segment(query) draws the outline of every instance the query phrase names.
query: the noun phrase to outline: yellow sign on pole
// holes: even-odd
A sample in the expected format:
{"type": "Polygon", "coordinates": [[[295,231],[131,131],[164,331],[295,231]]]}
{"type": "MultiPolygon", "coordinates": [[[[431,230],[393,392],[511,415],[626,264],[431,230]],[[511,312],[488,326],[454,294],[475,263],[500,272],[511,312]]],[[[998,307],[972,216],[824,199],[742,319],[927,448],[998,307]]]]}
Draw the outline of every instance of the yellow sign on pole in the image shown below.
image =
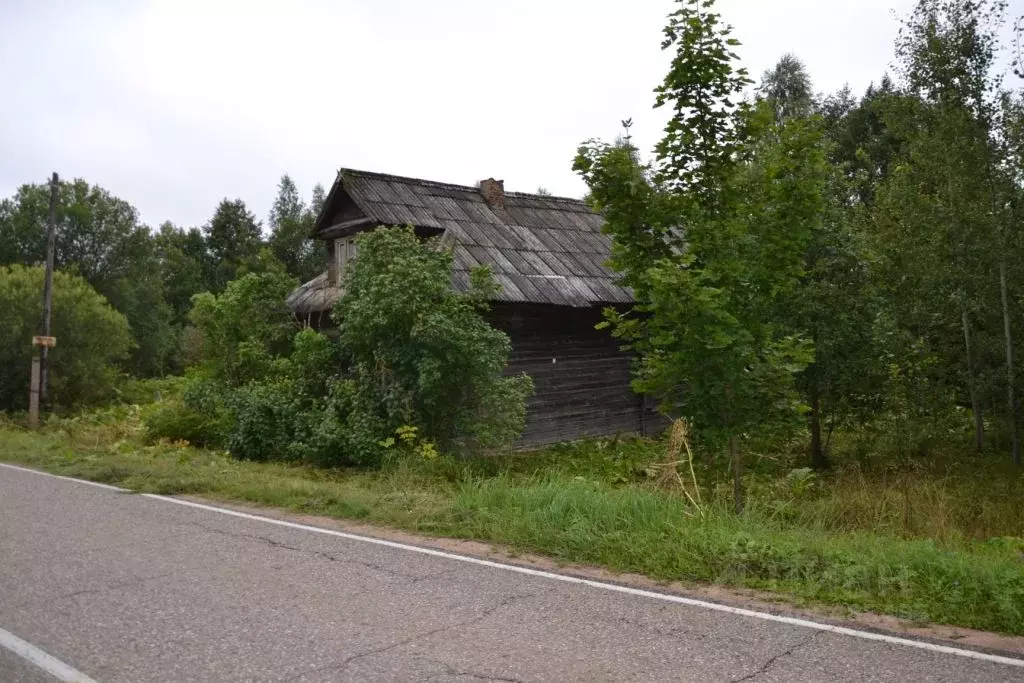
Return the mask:
{"type": "Polygon", "coordinates": [[[57,337],[47,336],[34,336],[32,342],[34,346],[38,346],[52,348],[56,346],[57,341],[57,337]]]}

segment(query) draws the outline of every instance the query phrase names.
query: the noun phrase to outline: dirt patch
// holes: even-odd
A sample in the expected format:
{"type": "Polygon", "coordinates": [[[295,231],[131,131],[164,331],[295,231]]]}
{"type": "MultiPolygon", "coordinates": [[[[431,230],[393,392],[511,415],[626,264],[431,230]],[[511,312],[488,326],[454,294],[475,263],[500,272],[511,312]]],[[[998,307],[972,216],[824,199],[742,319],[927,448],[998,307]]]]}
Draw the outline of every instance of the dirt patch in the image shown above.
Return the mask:
{"type": "Polygon", "coordinates": [[[617,573],[593,566],[560,563],[541,555],[518,553],[505,546],[475,541],[421,535],[386,527],[356,523],[327,517],[298,514],[271,507],[259,507],[216,501],[190,496],[179,496],[184,499],[275,519],[411,545],[603,582],[612,583],[768,613],[809,619],[838,626],[882,632],[898,636],[981,650],[1024,656],[1024,638],[952,626],[913,622],[886,615],[855,611],[841,606],[796,605],[787,597],[759,591],[692,583],[658,581],[642,575],[617,573]]]}

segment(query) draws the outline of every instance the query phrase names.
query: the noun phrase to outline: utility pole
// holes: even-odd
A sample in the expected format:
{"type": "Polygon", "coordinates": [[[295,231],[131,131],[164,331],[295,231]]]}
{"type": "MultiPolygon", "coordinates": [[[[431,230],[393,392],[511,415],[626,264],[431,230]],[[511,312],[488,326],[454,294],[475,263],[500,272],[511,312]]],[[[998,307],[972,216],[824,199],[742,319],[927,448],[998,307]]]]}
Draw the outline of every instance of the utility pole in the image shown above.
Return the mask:
{"type": "Polygon", "coordinates": [[[49,218],[47,234],[47,252],[44,279],[43,302],[43,311],[39,334],[32,339],[33,348],[30,381],[30,393],[28,423],[31,428],[37,427],[39,422],[40,402],[48,399],[49,351],[56,343],[56,339],[50,335],[51,326],[53,277],[55,259],[56,215],[59,187],[58,173],[54,172],[51,181],[51,192],[49,218]]]}
{"type": "MultiPolygon", "coordinates": [[[[51,336],[53,274],[55,257],[56,223],[56,213],[59,189],[59,180],[58,175],[55,171],[52,176],[47,239],[47,248],[43,300],[43,311],[40,335],[47,338],[51,336]]],[[[49,397],[48,391],[49,369],[48,355],[50,346],[46,345],[41,345],[40,381],[39,390],[41,401],[46,402],[49,397]]]]}

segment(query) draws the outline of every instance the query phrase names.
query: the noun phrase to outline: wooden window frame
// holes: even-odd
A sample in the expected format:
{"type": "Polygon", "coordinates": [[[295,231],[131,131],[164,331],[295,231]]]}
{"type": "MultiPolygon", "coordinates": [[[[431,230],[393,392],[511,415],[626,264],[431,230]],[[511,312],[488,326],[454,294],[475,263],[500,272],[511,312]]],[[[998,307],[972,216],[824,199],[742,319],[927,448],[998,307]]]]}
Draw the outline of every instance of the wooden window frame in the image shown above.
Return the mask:
{"type": "Polygon", "coordinates": [[[337,279],[340,282],[344,275],[349,262],[357,257],[358,249],[355,240],[355,236],[344,237],[336,238],[334,244],[335,269],[337,274],[337,279]]]}

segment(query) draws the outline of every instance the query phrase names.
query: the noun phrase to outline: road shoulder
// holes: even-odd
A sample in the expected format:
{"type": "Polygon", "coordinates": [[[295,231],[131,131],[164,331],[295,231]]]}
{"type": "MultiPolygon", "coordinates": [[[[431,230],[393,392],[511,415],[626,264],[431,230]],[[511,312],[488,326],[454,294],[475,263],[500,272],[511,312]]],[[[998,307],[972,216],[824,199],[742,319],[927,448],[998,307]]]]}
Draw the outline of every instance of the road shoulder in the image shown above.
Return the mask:
{"type": "Polygon", "coordinates": [[[662,582],[639,574],[617,573],[598,567],[576,564],[559,563],[543,555],[517,552],[510,547],[477,541],[417,534],[384,526],[355,523],[330,517],[300,514],[272,507],[247,505],[195,496],[172,496],[182,499],[282,521],[317,527],[533,569],[701,600],[739,608],[815,621],[832,625],[1008,656],[1024,657],[1024,636],[1013,636],[939,624],[923,624],[885,615],[855,611],[836,606],[831,608],[794,603],[777,594],[748,590],[681,582],[662,582]]]}

